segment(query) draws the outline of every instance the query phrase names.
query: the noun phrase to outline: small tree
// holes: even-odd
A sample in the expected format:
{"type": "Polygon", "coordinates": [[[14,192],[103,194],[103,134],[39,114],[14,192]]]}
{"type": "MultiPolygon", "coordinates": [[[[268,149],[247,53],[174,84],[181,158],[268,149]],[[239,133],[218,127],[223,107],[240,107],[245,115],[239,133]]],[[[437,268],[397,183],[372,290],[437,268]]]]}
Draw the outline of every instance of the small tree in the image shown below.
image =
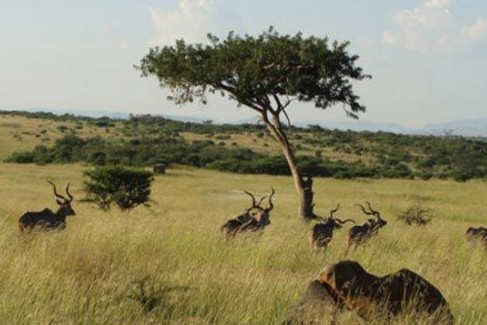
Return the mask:
{"type": "Polygon", "coordinates": [[[358,103],[359,98],[352,90],[351,79],[360,80],[371,76],[362,73],[362,69],[354,65],[359,56],[347,54],[348,42],[328,44],[328,38],[304,37],[299,33],[293,36],[279,34],[271,28],[257,37],[246,35],[242,37],[230,32],[227,38],[222,41],[209,33],[210,45],[194,44],[187,44],[182,40],[178,40],[175,46],[169,46],[152,48],[137,67],[145,77],[153,75],[159,79],[161,87],[171,89],[172,95],[167,98],[179,105],[197,99],[205,105],[207,101],[207,93],[218,93],[252,109],[258,113],[271,134],[279,143],[291,171],[300,202],[299,215],[306,219],[314,218],[313,203],[312,181],[310,177],[304,178],[297,165],[295,154],[289,142],[284,125],[281,120],[284,116],[290,126],[290,121],[286,110],[292,102],[313,102],[316,107],[324,109],[332,105],[341,103],[346,113],[352,117],[357,117],[357,113],[365,111],[365,107],[358,103]]]}
{"type": "Polygon", "coordinates": [[[408,208],[404,211],[398,216],[398,220],[403,221],[405,224],[410,225],[424,226],[428,224],[432,221],[433,216],[433,212],[430,208],[426,208],[420,205],[415,205],[408,208]]]}
{"type": "Polygon", "coordinates": [[[84,176],[88,178],[84,183],[84,190],[87,195],[84,201],[96,203],[101,209],[106,210],[110,209],[112,203],[115,203],[121,210],[129,210],[141,204],[148,206],[149,198],[151,192],[150,188],[153,180],[153,174],[147,171],[117,166],[110,166],[108,167],[98,167],[93,170],[84,172],[84,176]]]}

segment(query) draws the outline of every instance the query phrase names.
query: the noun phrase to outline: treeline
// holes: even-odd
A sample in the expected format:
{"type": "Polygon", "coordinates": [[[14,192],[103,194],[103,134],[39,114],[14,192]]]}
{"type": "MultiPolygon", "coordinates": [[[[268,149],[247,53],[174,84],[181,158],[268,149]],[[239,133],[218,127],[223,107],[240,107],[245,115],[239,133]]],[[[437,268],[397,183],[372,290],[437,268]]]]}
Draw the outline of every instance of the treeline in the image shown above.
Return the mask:
{"type": "MultiPolygon", "coordinates": [[[[183,122],[166,119],[160,116],[132,115],[126,120],[111,119],[107,117],[99,118],[77,117],[69,114],[35,113],[17,112],[13,114],[29,117],[89,123],[110,130],[117,123],[124,138],[114,139],[96,137],[85,139],[68,132],[51,147],[40,145],[30,152],[16,152],[7,159],[11,162],[40,164],[82,162],[99,165],[149,166],[156,163],[182,164],[239,173],[290,175],[286,161],[280,154],[270,155],[257,152],[232,141],[233,135],[240,134],[257,141],[272,141],[262,125],[254,124],[232,125],[218,125],[208,121],[203,123],[183,122]],[[179,135],[183,132],[204,135],[205,140],[188,141],[179,135]]],[[[317,125],[306,128],[287,127],[288,134],[294,147],[301,154],[298,158],[300,166],[307,175],[342,178],[369,177],[402,178],[451,178],[462,181],[474,178],[487,178],[487,147],[484,141],[448,136],[443,137],[402,135],[386,132],[360,132],[323,129],[317,125]],[[329,160],[326,152],[334,152],[335,160],[329,160]]]]}
{"type": "MultiPolygon", "coordinates": [[[[311,131],[312,136],[304,139],[302,141],[315,147],[326,147],[331,148],[336,152],[352,155],[359,161],[363,159],[373,160],[372,165],[381,170],[395,170],[394,175],[402,171],[405,177],[419,177],[424,179],[435,178],[452,178],[459,181],[463,181],[473,178],[487,178],[487,143],[481,139],[471,139],[455,136],[440,137],[436,136],[418,136],[397,134],[386,132],[371,132],[365,131],[359,132],[322,129],[318,131],[311,131]]],[[[391,177],[384,173],[380,173],[386,177],[391,177]]]]}
{"type": "MultiPolygon", "coordinates": [[[[32,151],[16,152],[8,158],[6,162],[44,164],[57,163],[61,164],[79,162],[83,162],[100,166],[106,165],[151,166],[158,163],[169,164],[182,164],[186,165],[239,173],[283,175],[289,175],[290,171],[284,158],[280,156],[270,156],[258,153],[248,148],[228,148],[217,144],[211,140],[197,140],[190,143],[179,137],[167,137],[132,139],[125,141],[114,142],[98,137],[84,139],[72,135],[68,135],[56,141],[52,148],[41,145],[36,146],[32,151]]],[[[373,177],[378,172],[357,163],[337,163],[310,156],[303,156],[298,158],[302,169],[307,174],[328,177],[373,177]]]]}
{"type": "MultiPolygon", "coordinates": [[[[32,151],[16,152],[7,159],[8,162],[23,163],[35,163],[39,164],[83,162],[99,166],[108,165],[149,166],[157,163],[172,164],[181,164],[238,173],[282,175],[289,175],[290,171],[286,162],[282,156],[278,155],[269,156],[259,153],[247,148],[232,148],[219,145],[211,140],[197,140],[189,143],[180,137],[164,137],[123,140],[116,142],[97,137],[85,139],[72,135],[68,135],[56,141],[52,148],[41,145],[36,146],[32,151]]],[[[475,177],[486,177],[485,168],[474,166],[475,162],[468,162],[473,165],[460,170],[446,169],[436,174],[432,171],[435,166],[432,162],[436,161],[444,166],[456,161],[457,156],[461,156],[468,153],[468,147],[455,148],[450,152],[447,160],[444,154],[438,157],[433,156],[419,160],[420,169],[413,171],[404,161],[409,162],[412,158],[386,156],[370,167],[361,162],[330,161],[323,157],[304,155],[298,157],[299,165],[305,174],[324,177],[347,178],[365,177],[376,178],[380,177],[391,178],[412,178],[416,177],[427,179],[433,177],[446,178],[450,177],[460,180],[465,180],[475,177]]]]}

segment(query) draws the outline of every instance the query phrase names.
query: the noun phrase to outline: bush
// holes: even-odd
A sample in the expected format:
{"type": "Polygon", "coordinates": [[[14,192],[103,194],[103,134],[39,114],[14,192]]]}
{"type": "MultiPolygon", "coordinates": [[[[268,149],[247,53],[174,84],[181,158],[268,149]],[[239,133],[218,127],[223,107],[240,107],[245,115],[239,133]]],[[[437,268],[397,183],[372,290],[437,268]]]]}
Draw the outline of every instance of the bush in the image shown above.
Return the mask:
{"type": "Polygon", "coordinates": [[[57,129],[61,132],[63,133],[67,131],[68,129],[68,127],[64,125],[60,125],[56,127],[58,128],[57,129]]]}
{"type": "Polygon", "coordinates": [[[129,210],[141,204],[148,206],[149,198],[151,192],[150,188],[153,180],[153,175],[151,172],[118,166],[109,166],[107,167],[98,167],[93,170],[84,172],[84,176],[88,178],[84,183],[84,190],[87,195],[84,201],[97,203],[98,207],[104,210],[109,210],[113,202],[122,210],[129,210]]]}
{"type": "Polygon", "coordinates": [[[433,217],[433,212],[431,209],[423,207],[420,205],[415,205],[410,207],[401,213],[397,218],[401,221],[408,225],[424,226],[430,223],[433,217]]]}
{"type": "Polygon", "coordinates": [[[452,176],[455,181],[461,182],[465,182],[473,178],[473,175],[471,171],[455,170],[457,171],[452,172],[451,176],[452,176]]]}
{"type": "Polygon", "coordinates": [[[88,160],[91,163],[95,165],[102,166],[106,164],[106,162],[107,158],[105,153],[103,152],[97,151],[90,153],[88,160]]]}
{"type": "Polygon", "coordinates": [[[231,139],[231,136],[229,135],[217,135],[215,138],[218,140],[227,140],[231,139]]]}
{"type": "Polygon", "coordinates": [[[5,160],[8,162],[18,163],[20,164],[29,163],[33,163],[34,161],[34,156],[32,152],[14,152],[10,157],[5,160]]]}
{"type": "Polygon", "coordinates": [[[32,153],[33,153],[33,161],[37,164],[42,165],[46,164],[51,163],[53,159],[51,154],[50,154],[49,150],[46,146],[42,145],[37,145],[34,149],[32,153]]]}

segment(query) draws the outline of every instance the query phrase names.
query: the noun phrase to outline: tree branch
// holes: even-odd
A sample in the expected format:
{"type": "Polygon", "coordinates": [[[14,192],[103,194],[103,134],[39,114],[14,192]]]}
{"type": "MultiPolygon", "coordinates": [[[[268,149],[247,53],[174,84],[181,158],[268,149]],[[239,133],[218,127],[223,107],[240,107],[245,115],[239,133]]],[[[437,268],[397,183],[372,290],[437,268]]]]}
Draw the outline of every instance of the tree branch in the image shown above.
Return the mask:
{"type": "Polygon", "coordinates": [[[278,115],[281,112],[283,112],[286,119],[287,119],[288,125],[290,128],[291,126],[291,124],[290,119],[285,109],[290,104],[291,100],[287,99],[286,103],[283,105],[278,95],[277,94],[273,94],[273,97],[277,105],[278,109],[276,111],[278,115]]]}
{"type": "Polygon", "coordinates": [[[287,120],[289,128],[290,127],[292,127],[290,119],[285,109],[283,109],[283,111],[284,115],[287,120]]]}

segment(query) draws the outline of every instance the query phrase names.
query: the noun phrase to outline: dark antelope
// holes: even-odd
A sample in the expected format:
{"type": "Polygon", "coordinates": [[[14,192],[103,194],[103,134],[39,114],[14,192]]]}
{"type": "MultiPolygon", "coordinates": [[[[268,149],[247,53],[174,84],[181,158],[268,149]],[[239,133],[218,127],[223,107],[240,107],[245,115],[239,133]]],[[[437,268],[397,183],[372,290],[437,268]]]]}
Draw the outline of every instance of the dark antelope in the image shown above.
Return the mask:
{"type": "Polygon", "coordinates": [[[31,230],[35,227],[39,227],[46,230],[59,229],[64,229],[66,225],[66,217],[68,216],[75,215],[75,211],[72,209],[71,202],[73,201],[73,197],[69,191],[69,182],[66,189],[67,198],[57,193],[55,184],[50,181],[48,181],[53,187],[54,194],[56,197],[56,201],[60,208],[55,212],[47,208],[37,212],[26,212],[20,217],[18,223],[20,231],[31,230]]]}
{"type": "Polygon", "coordinates": [[[471,227],[468,228],[466,234],[468,236],[471,238],[477,238],[487,240],[487,228],[481,226],[477,228],[471,227]]]}
{"type": "Polygon", "coordinates": [[[357,245],[369,239],[377,233],[379,229],[387,224],[386,220],[382,219],[379,212],[373,209],[370,203],[366,202],[369,210],[367,211],[361,204],[357,204],[361,209],[363,213],[367,215],[372,215],[376,219],[370,218],[366,220],[368,221],[361,225],[357,225],[350,228],[348,235],[347,252],[352,245],[357,245]]]}
{"type": "Polygon", "coordinates": [[[375,316],[382,315],[388,318],[403,313],[411,313],[420,317],[425,316],[434,324],[453,324],[453,318],[447,302],[438,289],[415,272],[405,268],[393,273],[380,277],[366,272],[359,263],[352,261],[343,261],[326,267],[320,274],[317,279],[320,283],[328,285],[333,293],[326,298],[330,301],[329,297],[335,297],[337,303],[344,304],[348,309],[355,310],[359,316],[367,320],[372,320],[375,316]]]}
{"type": "Polygon", "coordinates": [[[342,228],[343,224],[347,222],[355,223],[355,221],[351,219],[341,220],[333,216],[339,210],[340,206],[339,204],[335,209],[330,210],[329,217],[327,218],[318,217],[321,221],[313,226],[311,231],[310,238],[310,242],[312,247],[316,249],[322,248],[326,248],[328,244],[332,239],[334,230],[342,228]]]}
{"type": "Polygon", "coordinates": [[[270,218],[270,212],[274,206],[272,200],[273,195],[275,194],[275,190],[273,188],[268,198],[268,208],[261,207],[262,202],[267,198],[267,195],[264,196],[257,202],[255,197],[251,192],[243,191],[252,198],[252,202],[251,206],[238,216],[229,220],[223,225],[221,226],[220,231],[223,233],[225,237],[232,237],[239,233],[247,231],[256,231],[262,229],[271,223],[270,218]]]}
{"type": "Polygon", "coordinates": [[[487,228],[481,226],[477,228],[471,227],[469,227],[466,232],[468,239],[473,240],[480,240],[481,243],[485,245],[487,244],[487,228]]]}

